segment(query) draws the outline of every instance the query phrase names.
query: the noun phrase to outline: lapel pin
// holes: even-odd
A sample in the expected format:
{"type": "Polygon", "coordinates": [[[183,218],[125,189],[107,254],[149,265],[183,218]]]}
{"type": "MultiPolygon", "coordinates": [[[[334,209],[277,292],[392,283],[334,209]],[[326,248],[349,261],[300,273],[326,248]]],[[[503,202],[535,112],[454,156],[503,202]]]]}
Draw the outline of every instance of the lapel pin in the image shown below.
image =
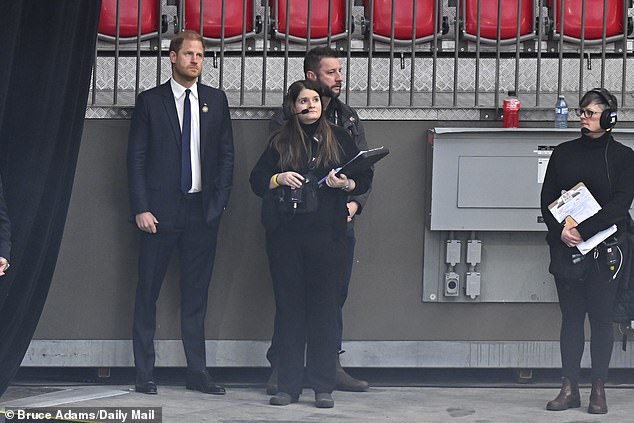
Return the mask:
{"type": "Polygon", "coordinates": [[[206,113],[210,110],[209,109],[206,103],[203,103],[202,110],[203,113],[206,113]]]}

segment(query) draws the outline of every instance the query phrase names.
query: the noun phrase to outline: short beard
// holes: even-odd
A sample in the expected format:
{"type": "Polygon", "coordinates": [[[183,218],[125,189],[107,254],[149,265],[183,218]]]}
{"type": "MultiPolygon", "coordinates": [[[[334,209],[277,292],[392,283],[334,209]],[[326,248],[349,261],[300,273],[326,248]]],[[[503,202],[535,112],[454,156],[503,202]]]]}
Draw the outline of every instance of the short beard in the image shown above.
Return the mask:
{"type": "Polygon", "coordinates": [[[327,97],[334,98],[338,98],[340,95],[340,91],[338,92],[336,92],[330,88],[324,88],[324,95],[327,97]]]}

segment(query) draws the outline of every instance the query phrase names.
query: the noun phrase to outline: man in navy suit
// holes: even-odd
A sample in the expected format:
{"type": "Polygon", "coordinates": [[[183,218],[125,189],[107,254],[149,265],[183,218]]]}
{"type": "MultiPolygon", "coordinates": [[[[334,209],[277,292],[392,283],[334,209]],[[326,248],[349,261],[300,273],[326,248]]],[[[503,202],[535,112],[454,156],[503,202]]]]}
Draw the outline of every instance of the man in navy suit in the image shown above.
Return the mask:
{"type": "Polygon", "coordinates": [[[187,388],[221,396],[225,391],[223,387],[214,383],[206,369],[206,358],[204,325],[209,285],[212,273],[220,217],[227,204],[232,183],[234,155],[232,130],[227,99],[222,91],[198,83],[204,57],[203,37],[192,31],[182,31],[170,43],[170,58],[172,65],[172,78],[166,83],[138,95],[130,129],[128,149],[128,175],[131,210],[140,233],[139,276],[136,294],[133,331],[133,342],[136,373],[136,391],[154,395],[158,390],[153,378],[155,356],[153,340],[156,322],[156,303],[171,255],[175,247],[180,251],[181,335],[187,361],[187,388]]]}
{"type": "Polygon", "coordinates": [[[11,246],[10,233],[10,224],[6,204],[4,198],[2,186],[2,182],[0,179],[0,276],[4,276],[9,266],[9,262],[11,246]]]}

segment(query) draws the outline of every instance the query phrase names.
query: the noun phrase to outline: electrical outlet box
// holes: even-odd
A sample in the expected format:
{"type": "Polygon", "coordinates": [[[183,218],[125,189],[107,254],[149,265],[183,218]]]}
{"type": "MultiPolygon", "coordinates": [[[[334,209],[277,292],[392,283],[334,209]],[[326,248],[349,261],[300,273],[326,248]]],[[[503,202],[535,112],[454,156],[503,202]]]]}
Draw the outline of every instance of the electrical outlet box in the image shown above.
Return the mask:
{"type": "Polygon", "coordinates": [[[472,239],[467,241],[467,258],[466,262],[475,266],[481,262],[481,248],[482,244],[480,240],[472,239]]]}
{"type": "Polygon", "coordinates": [[[446,242],[447,249],[446,247],[446,263],[452,265],[450,266],[454,266],[461,262],[461,241],[459,240],[451,239],[446,242]]]}
{"type": "Polygon", "coordinates": [[[458,296],[459,294],[460,283],[459,281],[460,279],[458,274],[454,272],[445,272],[444,295],[447,296],[458,296]]]}
{"type": "Polygon", "coordinates": [[[481,287],[481,277],[479,272],[467,272],[466,277],[465,294],[472,299],[474,299],[480,295],[481,287]]]}

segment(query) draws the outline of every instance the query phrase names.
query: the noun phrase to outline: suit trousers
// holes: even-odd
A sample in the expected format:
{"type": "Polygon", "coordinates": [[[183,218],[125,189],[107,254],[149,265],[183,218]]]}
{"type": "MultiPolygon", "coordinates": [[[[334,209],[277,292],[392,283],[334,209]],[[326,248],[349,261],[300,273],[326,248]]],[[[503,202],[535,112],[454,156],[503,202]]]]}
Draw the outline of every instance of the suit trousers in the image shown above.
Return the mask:
{"type": "Polygon", "coordinates": [[[212,273],[215,254],[219,220],[210,224],[205,221],[202,204],[202,196],[198,194],[183,196],[177,220],[174,225],[166,225],[159,221],[157,234],[141,232],[139,260],[138,265],[139,278],[136,293],[133,330],[133,348],[138,381],[151,380],[155,362],[154,338],[156,322],[156,304],[172,253],[177,247],[180,264],[181,323],[181,335],[189,371],[196,372],[206,370],[206,360],[204,322],[207,308],[208,290],[212,273]]]}
{"type": "Polygon", "coordinates": [[[590,322],[591,334],[590,346],[591,360],[591,377],[606,379],[613,348],[614,339],[613,332],[613,308],[618,286],[618,280],[612,280],[612,273],[607,270],[604,257],[600,255],[596,260],[590,257],[593,253],[589,252],[585,260],[592,261],[588,263],[588,273],[582,281],[559,278],[555,278],[562,318],[560,337],[560,344],[562,364],[562,376],[574,381],[578,381],[580,376],[580,366],[585,344],[584,322],[587,314],[590,322]]]}
{"type": "Polygon", "coordinates": [[[343,237],[334,237],[331,230],[291,232],[279,227],[273,234],[267,234],[267,252],[274,289],[278,330],[278,391],[297,396],[301,393],[304,373],[304,356],[306,351],[306,375],[311,386],[318,393],[330,393],[334,389],[337,352],[336,340],[337,299],[345,264],[345,245],[343,237]]]}

